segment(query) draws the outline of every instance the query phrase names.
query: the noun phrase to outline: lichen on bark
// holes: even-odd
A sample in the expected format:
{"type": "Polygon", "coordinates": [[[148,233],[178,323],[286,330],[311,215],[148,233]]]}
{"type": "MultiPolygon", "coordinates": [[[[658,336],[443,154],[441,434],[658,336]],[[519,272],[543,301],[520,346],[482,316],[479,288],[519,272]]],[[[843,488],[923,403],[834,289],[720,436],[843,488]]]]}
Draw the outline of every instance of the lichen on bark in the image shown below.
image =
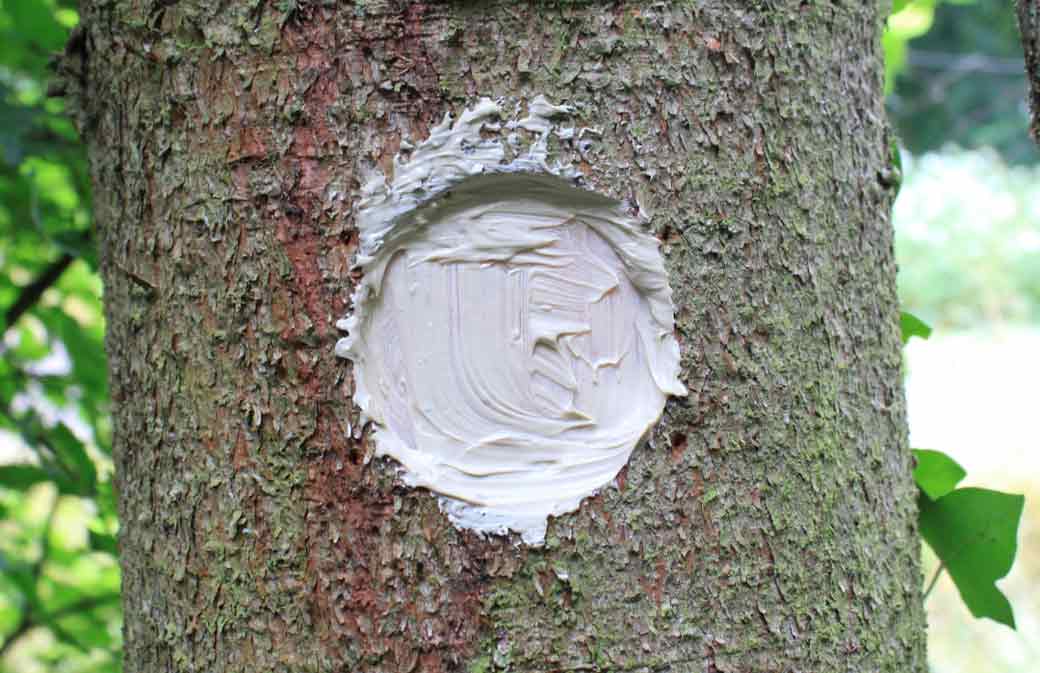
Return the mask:
{"type": "Polygon", "coordinates": [[[86,61],[76,110],[90,153],[104,277],[122,533],[127,671],[444,671],[673,670],[924,671],[923,616],[900,365],[889,192],[878,178],[887,161],[888,133],[881,104],[880,15],[875,3],[731,2],[426,2],[293,3],[106,0],[83,6],[86,61]],[[551,524],[544,550],[454,530],[428,493],[401,488],[392,463],[367,459],[372,448],[351,404],[352,367],[332,356],[335,319],[347,312],[357,240],[353,206],[366,169],[390,170],[403,138],[422,139],[441,117],[482,96],[532,100],[537,93],[575,106],[578,124],[602,130],[595,163],[558,144],[550,149],[579,166],[594,189],[640,209],[661,241],[674,295],[687,399],[670,401],[649,445],[637,449],[617,484],[551,524]]]}

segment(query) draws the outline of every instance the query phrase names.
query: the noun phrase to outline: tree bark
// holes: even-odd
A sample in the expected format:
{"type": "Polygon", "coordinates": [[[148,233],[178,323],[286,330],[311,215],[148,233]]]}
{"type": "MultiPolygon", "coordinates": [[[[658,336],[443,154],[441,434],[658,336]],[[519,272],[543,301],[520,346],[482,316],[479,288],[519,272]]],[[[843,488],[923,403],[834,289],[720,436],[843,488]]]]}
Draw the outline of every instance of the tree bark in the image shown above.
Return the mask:
{"type": "Polygon", "coordinates": [[[1030,85],[1030,108],[1032,113],[1031,134],[1035,141],[1040,143],[1040,4],[1035,0],[1018,0],[1017,6],[1019,24],[1023,45],[1027,75],[1030,85]]]}
{"type": "Polygon", "coordinates": [[[889,136],[882,106],[881,17],[877,3],[735,2],[318,2],[93,0],[83,8],[86,56],[75,112],[89,144],[105,286],[125,606],[125,670],[137,671],[924,671],[925,667],[921,577],[903,395],[887,164],[889,136]],[[615,484],[551,523],[544,549],[455,530],[428,493],[401,485],[389,460],[368,460],[372,448],[352,403],[352,365],[334,357],[335,321],[347,311],[357,239],[353,208],[366,169],[389,171],[403,138],[423,139],[433,123],[486,95],[527,103],[539,94],[577,106],[578,124],[599,129],[606,162],[584,166],[591,188],[639,206],[659,239],[672,282],[687,398],[671,400],[648,445],[638,448],[615,484]]]}

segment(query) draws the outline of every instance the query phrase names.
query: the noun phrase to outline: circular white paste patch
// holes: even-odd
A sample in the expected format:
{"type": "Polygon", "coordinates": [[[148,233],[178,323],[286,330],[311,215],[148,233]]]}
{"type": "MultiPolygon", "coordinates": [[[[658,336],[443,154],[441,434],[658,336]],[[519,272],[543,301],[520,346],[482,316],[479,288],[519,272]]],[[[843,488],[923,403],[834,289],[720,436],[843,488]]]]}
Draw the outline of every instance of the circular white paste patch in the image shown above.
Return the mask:
{"type": "Polygon", "coordinates": [[[340,325],[350,333],[336,349],[355,362],[356,401],[375,423],[376,452],[399,461],[407,484],[440,493],[442,508],[456,525],[485,533],[520,532],[527,544],[542,544],[548,517],[577,509],[581,500],[611,482],[662,412],[668,394],[686,394],[678,378],[678,347],[674,338],[670,292],[657,244],[614,200],[572,186],[570,181],[546,172],[507,171],[482,170],[448,182],[433,198],[405,209],[395,202],[392,185],[369,190],[361,212],[370,232],[380,233],[359,260],[365,275],[355,295],[355,314],[340,325]]]}

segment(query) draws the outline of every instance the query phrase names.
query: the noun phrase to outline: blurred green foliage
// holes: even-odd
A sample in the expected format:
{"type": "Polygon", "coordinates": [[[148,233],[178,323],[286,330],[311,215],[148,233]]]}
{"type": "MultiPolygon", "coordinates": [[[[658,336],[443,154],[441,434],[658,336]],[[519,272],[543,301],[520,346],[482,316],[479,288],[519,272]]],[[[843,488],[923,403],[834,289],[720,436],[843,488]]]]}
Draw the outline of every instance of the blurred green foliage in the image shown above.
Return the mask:
{"type": "Polygon", "coordinates": [[[1028,136],[1027,81],[1018,29],[1012,2],[1007,0],[896,0],[885,37],[887,108],[903,145],[915,154],[939,150],[950,144],[965,148],[993,147],[1010,163],[1037,163],[1040,159],[1040,150],[1028,136]]]}
{"type": "Polygon", "coordinates": [[[904,181],[894,209],[899,292],[903,303],[929,323],[945,330],[967,330],[983,324],[1035,324],[1040,322],[1040,166],[1010,166],[993,151],[958,151],[903,158],[904,181]]]}
{"type": "Polygon", "coordinates": [[[117,525],[112,486],[108,392],[103,347],[103,321],[92,230],[89,182],[84,151],[70,122],[64,117],[62,101],[47,98],[48,61],[64,44],[78,17],[74,3],[67,0],[1,0],[0,11],[0,318],[3,322],[0,371],[0,668],[21,671],[116,671],[120,669],[121,622],[115,536],[117,525]]]}

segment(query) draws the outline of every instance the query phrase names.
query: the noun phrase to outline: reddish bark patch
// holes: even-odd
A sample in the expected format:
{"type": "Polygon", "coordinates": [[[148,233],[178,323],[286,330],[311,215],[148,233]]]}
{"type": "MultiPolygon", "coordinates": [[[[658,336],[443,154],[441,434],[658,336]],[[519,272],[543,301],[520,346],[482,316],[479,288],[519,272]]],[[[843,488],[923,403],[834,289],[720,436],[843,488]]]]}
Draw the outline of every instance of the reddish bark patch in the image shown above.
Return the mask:
{"type": "Polygon", "coordinates": [[[619,492],[624,492],[626,488],[627,484],[628,465],[626,464],[618,473],[615,479],[618,487],[619,492]]]}
{"type": "Polygon", "coordinates": [[[238,130],[236,135],[229,144],[228,161],[233,163],[245,159],[260,159],[266,156],[268,139],[265,132],[255,127],[245,127],[238,130]]]}
{"type": "Polygon", "coordinates": [[[240,429],[237,434],[232,457],[232,464],[237,471],[241,471],[250,465],[251,461],[248,444],[245,439],[244,434],[240,429]]]}
{"type": "Polygon", "coordinates": [[[653,579],[641,579],[640,583],[644,591],[654,602],[659,609],[663,599],[665,583],[667,576],[667,561],[663,558],[659,558],[655,565],[655,573],[653,579]]]}
{"type": "Polygon", "coordinates": [[[676,432],[672,434],[670,441],[671,449],[671,459],[674,464],[680,462],[688,446],[688,440],[686,434],[681,432],[676,432]]]}
{"type": "Polygon", "coordinates": [[[336,132],[328,126],[327,113],[338,97],[334,37],[323,22],[294,22],[285,31],[285,43],[288,50],[295,55],[296,70],[309,85],[298,96],[303,109],[300,123],[293,129],[292,144],[281,162],[283,174],[291,178],[284,197],[284,216],[279,223],[278,237],[293,268],[297,294],[311,324],[304,331],[313,330],[319,336],[325,336],[330,331],[330,298],[325,291],[321,263],[326,245],[323,229],[324,221],[326,187],[333,178],[328,157],[336,156],[338,145],[336,132]]]}
{"type": "MultiPolygon", "coordinates": [[[[331,661],[356,662],[355,669],[428,672],[461,670],[480,638],[483,594],[492,576],[510,576],[524,557],[506,540],[485,541],[453,529],[427,492],[401,489],[381,463],[370,462],[367,434],[356,440],[347,435],[351,367],[331,367],[302,361],[293,367],[302,398],[319,401],[315,430],[302,447],[309,462],[304,490],[307,507],[307,573],[315,634],[331,661]]],[[[293,269],[287,296],[275,316],[283,339],[296,343],[304,355],[319,347],[331,355],[332,319],[344,313],[353,281],[348,263],[357,243],[356,231],[331,219],[350,204],[329,197],[330,183],[359,187],[358,170],[370,161],[389,170],[403,134],[429,129],[429,120],[444,113],[438,79],[426,50],[431,32],[424,3],[413,3],[398,14],[381,15],[377,21],[355,22],[349,39],[342,44],[332,25],[306,12],[285,25],[280,48],[289,66],[277,78],[288,99],[283,104],[299,111],[277,170],[284,178],[281,192],[272,197],[276,237],[293,269]],[[337,133],[342,133],[342,115],[334,128],[328,111],[337,105],[342,92],[372,85],[370,108],[389,110],[364,124],[382,134],[369,155],[343,158],[337,133]],[[374,105],[377,97],[390,104],[384,108],[374,105]],[[318,336],[318,345],[305,337],[318,336]]]]}
{"type": "Polygon", "coordinates": [[[692,499],[699,501],[703,493],[703,479],[701,475],[700,470],[696,468],[692,470],[692,481],[690,495],[692,499]]]}
{"type": "MultiPolygon", "coordinates": [[[[330,314],[323,308],[326,304],[323,289],[323,276],[320,266],[320,260],[323,248],[323,238],[313,225],[304,220],[308,212],[297,209],[290,209],[293,216],[287,215],[279,221],[276,235],[293,267],[296,286],[294,294],[298,297],[310,322],[310,328],[315,330],[317,336],[325,336],[329,330],[330,314]]],[[[307,329],[298,329],[298,321],[289,321],[289,337],[293,338],[306,336],[307,329]]]]}
{"type": "Polygon", "coordinates": [[[654,585],[655,589],[654,596],[655,602],[659,608],[660,607],[667,575],[667,561],[663,558],[659,558],[656,565],[656,572],[654,585]]]}
{"type": "Polygon", "coordinates": [[[386,670],[457,670],[472,652],[480,633],[482,596],[485,585],[487,559],[495,557],[494,545],[466,537],[466,545],[448,549],[445,542],[451,528],[427,494],[417,490],[401,496],[371,464],[350,459],[365,452],[344,434],[332,413],[321,413],[313,444],[332,447],[311,463],[306,488],[308,506],[308,575],[314,588],[311,595],[315,628],[324,648],[335,656],[348,656],[388,665],[386,670]]]}

